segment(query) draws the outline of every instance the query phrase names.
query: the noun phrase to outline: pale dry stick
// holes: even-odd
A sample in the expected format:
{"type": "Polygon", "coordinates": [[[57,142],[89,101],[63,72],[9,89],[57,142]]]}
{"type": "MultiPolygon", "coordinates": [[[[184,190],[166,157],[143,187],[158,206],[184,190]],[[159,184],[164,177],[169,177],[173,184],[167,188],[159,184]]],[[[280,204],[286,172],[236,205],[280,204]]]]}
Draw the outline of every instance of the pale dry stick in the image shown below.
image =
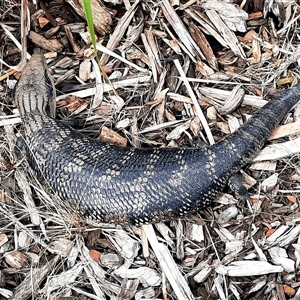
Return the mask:
{"type": "Polygon", "coordinates": [[[179,62],[180,61],[176,59],[174,62],[177,69],[178,70],[182,80],[186,87],[190,97],[192,100],[196,110],[198,116],[202,124],[209,141],[209,142],[211,145],[215,143],[214,139],[211,132],[205,117],[200,106],[194,93],[187,79],[179,62]]]}
{"type": "Polygon", "coordinates": [[[193,104],[192,100],[189,97],[181,95],[176,93],[168,92],[168,97],[172,100],[185,103],[188,104],[193,104]]]}
{"type": "Polygon", "coordinates": [[[300,227],[299,223],[297,226],[294,222],[294,226],[291,228],[290,226],[290,230],[285,231],[282,235],[278,236],[275,242],[279,247],[284,247],[291,244],[291,243],[297,239],[298,239],[300,232],[300,227]]]}
{"type": "MultiPolygon", "coordinates": [[[[214,99],[223,100],[225,101],[228,97],[230,95],[231,91],[213,88],[207,87],[199,87],[199,89],[200,93],[206,97],[214,99]]],[[[251,95],[244,95],[244,99],[242,105],[247,105],[251,106],[255,108],[260,108],[264,106],[268,101],[264,100],[262,97],[251,95]]]]}
{"type": "Polygon", "coordinates": [[[246,56],[242,48],[241,47],[239,42],[235,34],[228,27],[223,21],[219,15],[215,10],[211,9],[210,9],[206,11],[207,15],[218,30],[227,44],[234,53],[238,56],[244,59],[246,58],[246,56]]]}
{"type": "MultiPolygon", "coordinates": [[[[108,48],[106,49],[114,50],[119,43],[120,41],[123,37],[131,21],[135,14],[136,9],[137,11],[137,6],[140,1],[141,0],[136,0],[135,2],[127,12],[122,16],[114,30],[113,34],[111,35],[106,47],[108,48]]],[[[101,64],[105,65],[111,55],[109,52],[102,51],[105,53],[101,56],[100,60],[101,64]]],[[[111,53],[113,53],[112,50],[111,53]]]]}
{"type": "MultiPolygon", "coordinates": [[[[106,47],[98,43],[96,45],[97,50],[98,50],[113,57],[118,59],[126,64],[127,64],[132,67],[141,72],[147,73],[150,72],[146,69],[142,68],[137,65],[132,63],[121,56],[115,53],[106,47]]],[[[102,61],[101,63],[103,64],[102,61]]]]}
{"type": "Polygon", "coordinates": [[[277,31],[277,34],[278,36],[282,34],[280,33],[284,33],[289,27],[290,29],[291,24],[295,23],[300,17],[300,15],[297,16],[288,22],[284,27],[277,31]]]}
{"type": "Polygon", "coordinates": [[[16,169],[16,180],[18,184],[24,195],[23,200],[26,206],[26,210],[30,217],[30,219],[33,225],[38,226],[42,223],[42,220],[39,214],[38,208],[36,206],[33,200],[32,194],[29,183],[24,172],[20,170],[16,169]]]}
{"type": "MultiPolygon", "coordinates": [[[[41,240],[40,236],[37,236],[33,231],[28,228],[18,220],[15,216],[10,210],[8,205],[2,204],[0,202],[0,214],[4,215],[5,218],[10,221],[11,224],[15,225],[18,229],[19,231],[22,230],[36,242],[36,244],[40,245],[51,253],[53,253],[51,247],[41,240]]],[[[6,226],[10,226],[9,222],[6,226]]],[[[47,239],[46,235],[45,236],[47,239]]]]}
{"type": "Polygon", "coordinates": [[[147,38],[147,40],[152,50],[153,56],[154,56],[154,60],[156,65],[156,67],[159,73],[160,74],[165,71],[159,57],[159,46],[158,46],[156,41],[155,40],[153,32],[150,30],[145,30],[145,33],[144,33],[147,38]]]}
{"type": "Polygon", "coordinates": [[[217,275],[214,279],[214,285],[212,287],[213,290],[216,290],[216,294],[220,295],[219,296],[218,299],[225,300],[229,299],[228,296],[228,292],[226,282],[224,274],[222,277],[219,275],[217,275]],[[225,284],[222,285],[222,282],[224,282],[225,284]],[[226,297],[225,295],[226,293],[226,297]],[[227,288],[224,288],[225,287],[227,288]]]}
{"type": "Polygon", "coordinates": [[[161,92],[164,86],[166,77],[167,75],[167,70],[165,69],[163,69],[161,74],[160,75],[158,83],[154,92],[155,97],[161,92]]]}
{"type": "Polygon", "coordinates": [[[196,61],[195,57],[191,56],[188,49],[185,46],[172,32],[170,28],[162,21],[161,20],[161,24],[166,32],[171,38],[171,40],[166,39],[168,38],[163,38],[163,41],[177,54],[182,54],[182,52],[186,53],[193,62],[197,62],[196,61]]]}
{"type": "Polygon", "coordinates": [[[177,297],[177,299],[182,299],[191,300],[195,299],[185,279],[182,274],[181,274],[168,249],[163,243],[159,243],[156,236],[152,225],[142,225],[141,229],[144,231],[158,260],[163,272],[164,272],[173,289],[173,290],[177,297]]]}
{"type": "MultiPolygon", "coordinates": [[[[208,83],[214,84],[231,85],[240,85],[240,83],[238,82],[233,82],[218,80],[204,79],[198,78],[186,77],[186,79],[190,82],[196,82],[210,84],[208,83]]],[[[253,86],[253,84],[251,83],[243,83],[243,86],[253,86]]],[[[180,76],[179,79],[181,79],[180,76]]]]}
{"type": "MultiPolygon", "coordinates": [[[[112,12],[108,10],[106,6],[101,2],[103,1],[94,0],[90,0],[92,9],[93,23],[96,30],[98,32],[103,36],[107,34],[110,30],[110,26],[112,22],[112,12]]],[[[80,0],[66,0],[67,3],[71,5],[78,15],[79,15],[84,19],[86,18],[83,6],[84,1],[80,0]]]]}
{"type": "Polygon", "coordinates": [[[275,128],[271,134],[268,139],[269,140],[275,139],[283,137],[290,135],[296,135],[300,133],[300,121],[296,121],[296,122],[286,124],[278,126],[279,127],[275,128]]]}
{"type": "Polygon", "coordinates": [[[95,261],[91,256],[89,252],[89,250],[85,245],[85,241],[84,243],[83,237],[78,237],[77,235],[77,240],[76,244],[79,250],[80,255],[79,256],[80,260],[85,267],[89,270],[89,273],[93,274],[93,278],[99,282],[103,282],[104,283],[106,273],[100,265],[100,264],[95,261]]]}
{"type": "MultiPolygon", "coordinates": [[[[0,295],[6,298],[7,299],[13,299],[11,298],[13,295],[13,291],[12,293],[11,289],[0,288],[0,295]]],[[[24,299],[23,297],[22,299],[24,299]]]]}
{"type": "MultiPolygon", "coordinates": [[[[79,262],[58,274],[52,275],[47,278],[47,282],[44,286],[40,291],[41,294],[50,295],[53,291],[58,290],[69,289],[69,285],[70,287],[78,278],[82,273],[84,266],[81,262],[79,262]]],[[[47,296],[49,297],[44,297],[44,299],[48,299],[51,297],[47,296]]]]}
{"type": "MultiPolygon", "coordinates": [[[[137,85],[141,83],[150,83],[151,79],[151,75],[144,75],[143,73],[143,75],[135,77],[136,78],[131,78],[120,81],[114,82],[113,84],[115,89],[128,86],[133,86],[137,85]]],[[[82,98],[89,97],[95,94],[95,88],[89,88],[84,90],[75,92],[71,92],[71,93],[58,96],[56,98],[57,101],[64,99],[67,96],[71,95],[76,96],[82,98]]],[[[111,91],[112,89],[111,85],[103,83],[103,91],[106,92],[111,91]]]]}
{"type": "Polygon", "coordinates": [[[1,118],[0,119],[0,127],[6,126],[9,125],[13,125],[21,123],[21,118],[16,115],[12,115],[14,116],[8,116],[1,118]]]}
{"type": "Polygon", "coordinates": [[[278,144],[273,144],[266,147],[254,158],[252,162],[262,161],[269,160],[276,160],[281,159],[285,157],[299,154],[300,144],[300,138],[296,138],[296,139],[278,144]]]}
{"type": "Polygon", "coordinates": [[[151,68],[153,76],[153,79],[156,84],[158,80],[157,68],[156,70],[155,60],[155,57],[151,47],[150,46],[148,42],[147,38],[145,34],[141,34],[141,36],[146,52],[147,52],[150,63],[151,68]]]}
{"type": "Polygon", "coordinates": [[[141,10],[137,10],[137,12],[135,16],[135,20],[137,21],[134,25],[129,27],[128,30],[125,41],[121,44],[123,45],[118,46],[118,50],[122,53],[126,52],[126,50],[127,50],[132,47],[132,46],[140,37],[140,36],[144,29],[145,19],[143,12],[141,10]]]}
{"type": "Polygon", "coordinates": [[[189,8],[184,11],[187,13],[203,27],[224,47],[228,48],[228,44],[227,43],[223,38],[211,25],[212,24],[208,24],[206,19],[204,19],[204,17],[195,10],[195,11],[189,8]]]}
{"type": "MultiPolygon", "coordinates": [[[[30,59],[31,56],[27,53],[25,58],[25,54],[24,56],[21,56],[21,60],[19,64],[15,66],[11,66],[6,63],[1,59],[0,58],[0,63],[1,63],[8,67],[17,70],[15,71],[20,71],[25,64],[26,62],[26,58],[29,59],[30,59]]],[[[23,48],[23,43],[21,46],[21,44],[12,34],[9,30],[7,26],[2,23],[0,23],[0,25],[5,32],[12,41],[14,42],[18,49],[22,51],[21,49],[23,48]]],[[[27,52],[24,52],[22,53],[26,53],[27,52]]]]}
{"type": "Polygon", "coordinates": [[[217,266],[216,271],[217,273],[222,275],[224,276],[226,275],[232,277],[240,277],[255,276],[264,275],[272,273],[279,273],[283,272],[284,268],[280,265],[273,265],[267,262],[263,261],[248,261],[245,260],[241,261],[237,261],[233,262],[226,266],[221,264],[217,266]]]}
{"type": "Polygon", "coordinates": [[[163,0],[160,2],[160,6],[162,9],[163,13],[167,20],[174,30],[179,38],[181,42],[185,47],[188,50],[187,53],[191,59],[191,60],[195,61],[195,57],[201,59],[205,60],[205,58],[201,50],[195,42],[179,17],[174,9],[171,5],[169,1],[170,0],[163,0]]]}
{"type": "MultiPolygon", "coordinates": [[[[257,254],[260,261],[263,261],[267,262],[268,260],[267,256],[265,255],[263,251],[259,246],[251,234],[251,240],[253,244],[255,250],[257,254]]],[[[246,238],[249,239],[249,236],[246,238]]],[[[254,220],[253,218],[252,222],[254,220]]]]}
{"type": "Polygon", "coordinates": [[[25,278],[22,282],[16,289],[13,296],[9,299],[16,300],[21,300],[28,299],[31,295],[34,299],[37,293],[37,290],[43,280],[52,273],[55,266],[59,260],[60,256],[56,254],[56,256],[39,268],[32,268],[27,274],[25,278]]]}
{"type": "Polygon", "coordinates": [[[188,121],[185,119],[183,120],[178,120],[166,122],[159,124],[154,125],[147,127],[139,132],[141,134],[143,134],[149,132],[160,130],[171,127],[171,126],[182,123],[188,121]]]}
{"type": "Polygon", "coordinates": [[[240,9],[244,9],[243,8],[245,5],[247,1],[248,0],[242,0],[242,3],[240,5],[240,9]]]}
{"type": "Polygon", "coordinates": [[[4,24],[0,23],[1,26],[10,38],[21,51],[22,54],[20,63],[16,66],[10,66],[0,59],[0,62],[4,64],[8,67],[13,69],[17,71],[19,71],[23,68],[26,63],[26,56],[29,60],[31,55],[27,54],[27,37],[29,30],[30,25],[29,24],[29,19],[28,2],[27,0],[23,0],[22,2],[21,9],[21,36],[22,42],[21,44],[17,41],[4,24]]]}
{"type": "MultiPolygon", "coordinates": [[[[69,225],[75,223],[76,225],[76,230],[80,230],[81,226],[77,224],[76,213],[74,216],[72,209],[69,204],[60,201],[52,195],[50,195],[38,181],[36,176],[34,176],[31,185],[35,191],[35,192],[42,201],[47,210],[43,214],[43,219],[50,220],[54,223],[59,224],[65,231],[67,235],[71,235],[71,231],[69,225]]],[[[49,240],[43,221],[40,226],[45,237],[49,240]]],[[[40,210],[40,215],[42,213],[40,210]]]]}
{"type": "MultiPolygon", "coordinates": [[[[213,239],[206,225],[205,228],[209,239],[211,242],[211,244],[214,250],[216,256],[219,263],[221,263],[221,261],[218,251],[216,247],[213,239]]],[[[223,280],[223,286],[227,288],[225,289],[228,290],[227,285],[226,279],[223,274],[222,278],[223,280]]],[[[219,288],[218,291],[219,293],[219,288]]],[[[216,282],[215,283],[216,285],[216,282]]]]}
{"type": "MultiPolygon", "coordinates": [[[[246,11],[239,9],[232,3],[224,3],[227,2],[234,2],[232,1],[204,1],[206,2],[201,4],[202,7],[206,13],[207,17],[208,16],[208,12],[213,11],[214,11],[218,14],[220,18],[232,32],[236,32],[237,31],[242,32],[246,32],[247,30],[246,22],[245,22],[248,18],[248,13],[246,13],[246,11]]],[[[219,29],[219,23],[217,23],[213,22],[215,28],[219,29]]]]}
{"type": "Polygon", "coordinates": [[[102,102],[103,98],[104,87],[103,86],[102,76],[98,65],[94,58],[93,60],[92,58],[92,63],[95,74],[96,81],[95,88],[95,92],[93,96],[92,107],[93,108],[100,106],[102,102]]]}
{"type": "MultiPolygon", "coordinates": [[[[87,276],[87,278],[90,282],[91,287],[92,287],[95,293],[96,294],[95,299],[100,300],[105,300],[106,298],[99,285],[95,278],[93,273],[91,272],[91,268],[89,265],[85,265],[87,266],[84,266],[84,270],[87,276]]],[[[90,297],[92,296],[89,292],[88,296],[90,297]]],[[[83,290],[82,292],[84,293],[83,290]]],[[[86,295],[87,297],[87,294],[86,295]]]]}
{"type": "MultiPolygon", "coordinates": [[[[19,160],[16,157],[16,152],[14,151],[16,147],[17,139],[14,129],[14,125],[13,127],[12,124],[8,124],[10,125],[3,126],[5,137],[5,138],[3,141],[1,138],[1,144],[0,148],[5,149],[3,148],[7,149],[6,152],[7,150],[9,154],[8,154],[12,159],[15,162],[19,160]]],[[[4,116],[4,111],[0,111],[0,118],[2,117],[2,113],[4,116]]],[[[18,164],[14,166],[15,171],[16,169],[18,164]]],[[[1,120],[0,122],[1,124],[1,120]]]]}
{"type": "MultiPolygon", "coordinates": [[[[273,72],[270,73],[272,74],[270,77],[265,83],[265,87],[266,86],[272,82],[277,78],[284,72],[285,72],[290,65],[298,61],[300,56],[300,45],[298,45],[296,49],[292,52],[290,52],[290,54],[278,68],[273,72]]],[[[286,50],[282,49],[278,49],[282,52],[286,53],[286,50]]]]}
{"type": "Polygon", "coordinates": [[[123,2],[126,9],[128,10],[132,7],[131,6],[130,0],[124,0],[123,2]]]}

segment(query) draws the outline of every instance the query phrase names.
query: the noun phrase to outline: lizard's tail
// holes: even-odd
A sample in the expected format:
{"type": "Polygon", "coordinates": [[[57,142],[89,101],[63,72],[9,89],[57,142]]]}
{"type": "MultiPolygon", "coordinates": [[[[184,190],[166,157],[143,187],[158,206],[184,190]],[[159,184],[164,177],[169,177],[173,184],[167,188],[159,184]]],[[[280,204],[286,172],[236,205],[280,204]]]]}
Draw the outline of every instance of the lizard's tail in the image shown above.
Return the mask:
{"type": "Polygon", "coordinates": [[[231,168],[232,173],[251,161],[254,155],[258,153],[266,141],[270,134],[280,122],[300,99],[300,83],[295,86],[285,91],[271,100],[264,106],[251,118],[230,136],[212,147],[215,148],[216,154],[228,158],[228,167],[231,168]]]}

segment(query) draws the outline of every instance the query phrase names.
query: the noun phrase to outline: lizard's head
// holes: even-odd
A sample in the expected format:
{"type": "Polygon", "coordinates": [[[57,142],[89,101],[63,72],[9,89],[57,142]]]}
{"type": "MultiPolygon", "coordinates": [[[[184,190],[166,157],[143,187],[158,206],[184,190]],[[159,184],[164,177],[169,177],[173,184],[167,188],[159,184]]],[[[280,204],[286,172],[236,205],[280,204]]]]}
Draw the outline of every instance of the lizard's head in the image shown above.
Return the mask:
{"type": "Polygon", "coordinates": [[[29,113],[36,111],[40,113],[46,114],[54,118],[55,116],[55,109],[56,105],[55,100],[55,87],[52,79],[49,73],[44,57],[42,53],[34,53],[29,61],[26,65],[23,70],[20,78],[15,89],[15,100],[19,110],[21,116],[24,116],[29,113]]]}

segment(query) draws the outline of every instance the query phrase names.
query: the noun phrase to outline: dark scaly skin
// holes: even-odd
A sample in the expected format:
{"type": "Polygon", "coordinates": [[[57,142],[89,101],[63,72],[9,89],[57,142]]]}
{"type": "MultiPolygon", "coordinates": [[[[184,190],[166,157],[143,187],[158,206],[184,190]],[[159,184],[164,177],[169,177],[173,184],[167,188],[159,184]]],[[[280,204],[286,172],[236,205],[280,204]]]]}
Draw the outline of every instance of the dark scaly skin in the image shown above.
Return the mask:
{"type": "Polygon", "coordinates": [[[25,137],[31,166],[39,175],[43,177],[53,190],[63,201],[72,201],[87,217],[103,222],[126,223],[137,224],[158,222],[189,215],[212,204],[222,191],[230,177],[248,163],[261,148],[269,135],[287,113],[299,100],[300,85],[295,86],[272,100],[267,104],[237,131],[216,145],[198,148],[180,149],[161,148],[151,149],[123,148],[87,138],[65,124],[52,118],[55,110],[51,94],[52,90],[47,69],[42,55],[36,52],[25,68],[16,89],[15,99],[25,128],[25,137]]]}

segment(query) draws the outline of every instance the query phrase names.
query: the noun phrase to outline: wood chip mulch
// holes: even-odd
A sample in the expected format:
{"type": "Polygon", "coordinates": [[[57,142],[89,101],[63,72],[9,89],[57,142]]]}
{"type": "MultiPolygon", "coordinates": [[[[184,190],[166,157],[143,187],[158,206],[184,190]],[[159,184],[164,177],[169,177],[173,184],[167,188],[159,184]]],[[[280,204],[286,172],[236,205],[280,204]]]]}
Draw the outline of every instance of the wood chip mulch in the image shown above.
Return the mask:
{"type": "Polygon", "coordinates": [[[102,224],[88,224],[68,208],[57,204],[57,200],[38,179],[29,167],[23,152],[18,151],[18,138],[22,133],[19,115],[13,101],[13,89],[26,60],[36,47],[43,49],[57,89],[57,116],[90,137],[129,147],[188,147],[198,140],[211,144],[229,135],[274,95],[298,82],[300,77],[299,19],[300,9],[298,1],[210,1],[191,0],[187,1],[124,1],[120,0],[92,1],[98,53],[102,66],[109,78],[110,84],[99,70],[91,44],[81,0],[38,0],[38,4],[8,0],[0,2],[0,268],[0,299],[254,299],[300,299],[300,222],[299,199],[300,165],[299,161],[300,137],[300,104],[295,108],[272,134],[267,146],[241,174],[252,198],[243,207],[227,190],[214,206],[185,219],[139,227],[102,224]],[[21,16],[21,5],[28,13],[21,16]],[[21,32],[22,21],[26,28],[21,32]]]}

